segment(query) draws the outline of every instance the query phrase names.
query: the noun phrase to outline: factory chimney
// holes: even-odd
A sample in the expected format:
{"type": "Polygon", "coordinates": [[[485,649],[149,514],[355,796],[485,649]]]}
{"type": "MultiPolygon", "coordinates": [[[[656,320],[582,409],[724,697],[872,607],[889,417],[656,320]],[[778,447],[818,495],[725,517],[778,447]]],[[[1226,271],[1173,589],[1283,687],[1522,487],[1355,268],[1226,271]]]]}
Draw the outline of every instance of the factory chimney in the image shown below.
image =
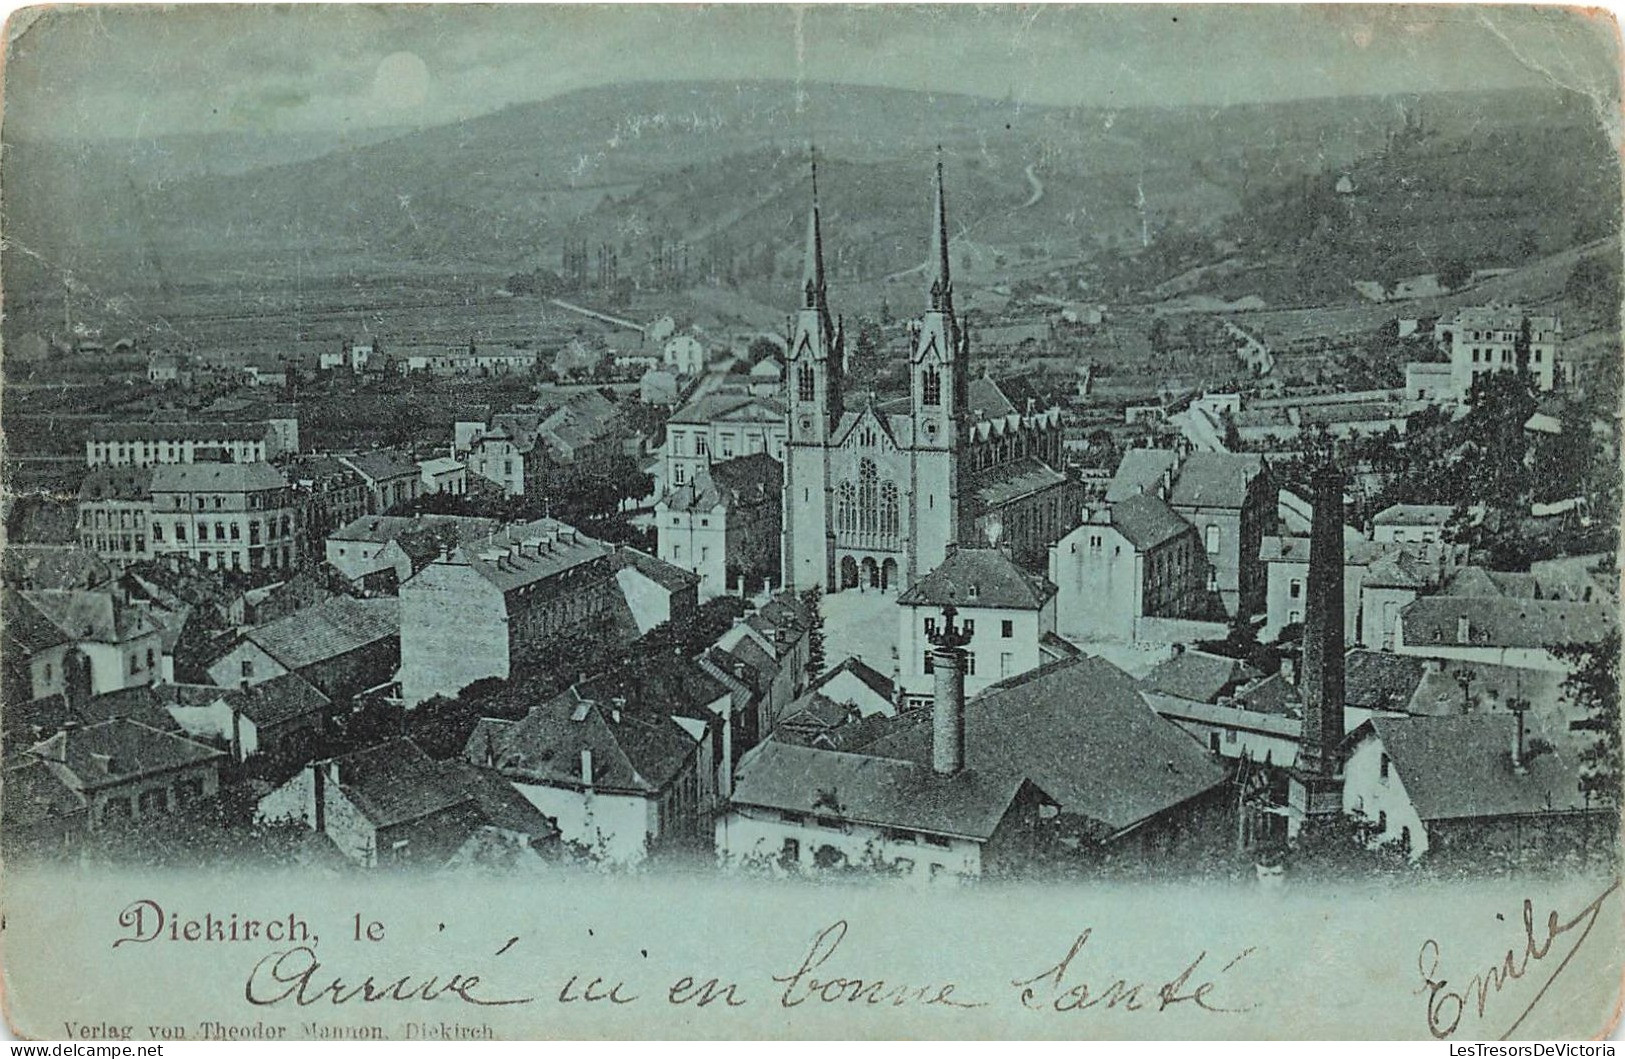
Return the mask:
{"type": "Polygon", "coordinates": [[[1301,687],[1304,708],[1300,766],[1325,778],[1338,773],[1337,752],[1344,736],[1345,653],[1344,549],[1342,531],[1343,475],[1328,467],[1315,475],[1302,662],[1301,687]]]}

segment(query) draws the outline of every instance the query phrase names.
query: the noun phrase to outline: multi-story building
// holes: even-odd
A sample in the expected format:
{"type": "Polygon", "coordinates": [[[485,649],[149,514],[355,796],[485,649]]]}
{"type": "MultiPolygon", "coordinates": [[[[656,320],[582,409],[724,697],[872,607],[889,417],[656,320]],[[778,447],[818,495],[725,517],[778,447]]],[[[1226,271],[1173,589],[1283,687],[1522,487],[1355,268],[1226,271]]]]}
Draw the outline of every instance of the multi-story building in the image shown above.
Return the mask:
{"type": "Polygon", "coordinates": [[[714,462],[722,462],[762,452],[782,463],[785,457],[786,427],[785,409],[782,400],[742,393],[712,391],[696,398],[674,413],[667,423],[664,449],[665,481],[671,490],[691,483],[702,468],[714,462]]]}
{"type": "Polygon", "coordinates": [[[140,561],[149,557],[147,525],[151,510],[150,482],[152,473],[148,467],[105,465],[91,468],[80,487],[78,510],[78,530],[81,545],[102,558],[120,562],[140,561]]]}
{"type": "Polygon", "coordinates": [[[367,479],[353,467],[332,456],[306,456],[284,468],[287,478],[300,493],[305,510],[305,525],[308,538],[313,544],[368,513],[371,506],[372,494],[367,479]]]}
{"type": "Polygon", "coordinates": [[[955,607],[959,625],[970,639],[964,647],[965,691],[973,695],[997,682],[1031,671],[1052,658],[1046,656],[1045,644],[1056,632],[1056,587],[1046,579],[1023,570],[1002,550],[956,547],[942,563],[898,596],[898,675],[905,692],[914,701],[928,700],[936,677],[932,637],[938,634],[944,607],[955,607]]]}
{"type": "MultiPolygon", "coordinates": [[[[128,602],[111,591],[33,590],[20,593],[29,609],[19,608],[23,619],[38,626],[34,635],[43,643],[51,639],[36,622],[40,616],[56,628],[69,646],[59,658],[55,683],[72,696],[96,695],[163,681],[163,631],[146,608],[128,602]]],[[[48,653],[43,655],[47,665],[44,673],[34,672],[36,685],[53,686],[48,653]]]]}
{"type": "Polygon", "coordinates": [[[1195,618],[1202,615],[1211,580],[1207,555],[1197,529],[1155,494],[1140,494],[1096,509],[1087,521],[1049,548],[1049,577],[1058,589],[1056,627],[1061,635],[1077,641],[1136,641],[1142,618],[1195,618]]]}
{"type": "MultiPolygon", "coordinates": [[[[1352,540],[1344,541],[1344,642],[1374,649],[1392,649],[1396,622],[1400,611],[1416,597],[1437,591],[1468,559],[1468,547],[1437,542],[1417,543],[1352,540]]],[[[1287,626],[1301,624],[1306,618],[1310,538],[1266,536],[1260,544],[1259,557],[1266,567],[1266,619],[1259,635],[1265,641],[1276,639],[1287,626]]]]}
{"type": "Polygon", "coordinates": [[[417,464],[401,453],[385,449],[380,449],[349,456],[338,456],[339,461],[356,471],[365,481],[368,493],[368,514],[382,514],[415,500],[422,494],[422,478],[417,464]]]}
{"type": "Polygon", "coordinates": [[[421,491],[424,495],[438,494],[453,495],[464,495],[467,491],[467,469],[464,463],[452,457],[439,457],[427,460],[419,461],[418,465],[422,482],[421,491]]]}
{"type": "Polygon", "coordinates": [[[615,406],[596,391],[575,395],[562,404],[522,407],[490,417],[486,423],[459,420],[455,426],[454,456],[466,455],[468,473],[498,484],[507,495],[533,495],[544,489],[554,475],[601,470],[623,454],[624,427],[615,406]]]}
{"type": "Polygon", "coordinates": [[[211,568],[247,571],[290,568],[298,563],[305,549],[304,512],[297,493],[277,469],[264,462],[163,464],[153,469],[150,547],[154,555],[181,555],[203,563],[211,568]]]}
{"type": "Polygon", "coordinates": [[[218,460],[247,463],[271,460],[291,451],[297,451],[297,420],[293,421],[294,444],[289,448],[288,427],[268,419],[227,422],[117,423],[98,424],[90,429],[85,445],[86,465],[148,466],[218,460]]]}
{"type": "Polygon", "coordinates": [[[597,630],[603,635],[636,635],[661,621],[677,618],[695,604],[694,576],[646,555],[635,559],[556,520],[544,519],[503,529],[484,538],[448,549],[401,585],[401,695],[410,707],[434,695],[454,695],[473,682],[490,677],[509,678],[514,658],[539,657],[548,644],[597,630]],[[619,622],[629,608],[637,622],[636,634],[619,622]],[[668,570],[677,577],[650,576],[644,571],[651,568],[668,570]]]}
{"type": "Polygon", "coordinates": [[[1475,379],[1483,374],[1521,368],[1531,373],[1541,391],[1553,390],[1557,376],[1557,364],[1562,337],[1562,318],[1546,315],[1529,315],[1518,307],[1493,305],[1462,309],[1452,318],[1440,320],[1435,327],[1435,340],[1449,353],[1451,369],[1450,385],[1456,399],[1466,398],[1475,379]],[[1527,326],[1529,347],[1525,358],[1519,350],[1527,326]]]}
{"type": "Polygon", "coordinates": [[[700,576],[700,599],[706,599],[737,590],[740,578],[749,583],[778,581],[782,523],[782,465],[763,452],[705,466],[687,484],[677,487],[657,502],[655,509],[659,557],[700,576]]]}

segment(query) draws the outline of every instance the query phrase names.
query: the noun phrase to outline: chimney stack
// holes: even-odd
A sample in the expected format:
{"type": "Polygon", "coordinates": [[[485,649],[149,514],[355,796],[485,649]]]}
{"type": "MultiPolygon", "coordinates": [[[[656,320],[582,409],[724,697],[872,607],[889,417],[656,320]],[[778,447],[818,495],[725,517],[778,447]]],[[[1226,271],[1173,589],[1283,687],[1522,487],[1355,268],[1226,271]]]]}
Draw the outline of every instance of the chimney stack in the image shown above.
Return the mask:
{"type": "Polygon", "coordinates": [[[1344,553],[1342,529],[1343,475],[1328,467],[1315,475],[1302,664],[1301,690],[1304,708],[1300,764],[1303,771],[1328,780],[1338,775],[1338,749],[1344,737],[1345,656],[1344,553]]]}
{"type": "Polygon", "coordinates": [[[583,748],[580,752],[580,767],[581,781],[585,787],[591,788],[593,781],[593,765],[592,750],[583,748]]]}
{"type": "Polygon", "coordinates": [[[948,777],[964,770],[965,686],[966,654],[964,648],[971,636],[954,623],[956,608],[946,605],[939,631],[928,635],[933,647],[933,665],[935,677],[932,723],[932,768],[938,774],[948,777]]]}
{"type": "Polygon", "coordinates": [[[1521,776],[1527,774],[1526,749],[1526,713],[1530,705],[1526,700],[1515,698],[1508,702],[1508,707],[1515,717],[1514,735],[1511,750],[1511,760],[1514,773],[1521,776]]]}

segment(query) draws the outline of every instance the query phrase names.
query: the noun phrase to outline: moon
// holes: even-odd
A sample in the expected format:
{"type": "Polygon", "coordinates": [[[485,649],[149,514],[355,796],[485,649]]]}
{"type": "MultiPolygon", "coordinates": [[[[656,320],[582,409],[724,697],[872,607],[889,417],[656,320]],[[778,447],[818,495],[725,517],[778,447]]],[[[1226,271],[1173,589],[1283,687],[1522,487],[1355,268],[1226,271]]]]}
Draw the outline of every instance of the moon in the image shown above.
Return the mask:
{"type": "Polygon", "coordinates": [[[403,51],[390,54],[380,61],[374,75],[372,95],[375,102],[389,108],[420,107],[427,102],[431,87],[431,77],[425,62],[415,53],[403,51]]]}

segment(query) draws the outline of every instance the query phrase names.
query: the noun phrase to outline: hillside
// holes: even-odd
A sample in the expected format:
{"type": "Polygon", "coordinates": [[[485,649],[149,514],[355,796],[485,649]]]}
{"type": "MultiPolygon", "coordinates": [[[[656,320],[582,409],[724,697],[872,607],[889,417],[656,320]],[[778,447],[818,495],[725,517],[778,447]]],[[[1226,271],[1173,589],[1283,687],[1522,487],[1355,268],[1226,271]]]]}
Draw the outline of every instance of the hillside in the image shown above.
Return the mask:
{"type": "Polygon", "coordinates": [[[1507,223],[1534,228],[1544,251],[1594,231],[1611,167],[1595,167],[1595,120],[1552,92],[1429,97],[1424,110],[1429,133],[1412,151],[1382,153],[1418,101],[1365,97],[1232,107],[1108,111],[1029,106],[976,97],[850,86],[754,82],[635,84],[581,91],[452,124],[343,144],[310,158],[311,144],[288,144],[282,162],[267,141],[229,172],[217,162],[184,170],[170,152],[130,144],[63,165],[60,148],[7,144],[7,234],[40,257],[7,256],[11,290],[57,285],[52,270],[142,299],[168,296],[173,287],[220,282],[272,286],[306,278],[474,273],[557,267],[567,238],[615,248],[623,276],[640,274],[660,246],[686,245],[691,279],[731,270],[741,282],[773,280],[792,270],[808,196],[806,144],[819,146],[831,258],[838,282],[867,284],[922,264],[934,147],[943,146],[959,263],[973,279],[1048,269],[1112,248],[1136,251],[1150,238],[1140,277],[1154,283],[1203,263],[1213,234],[1244,248],[1256,271],[1225,274],[1224,287],[1345,291],[1348,269],[1408,268],[1465,232],[1488,252],[1507,223]],[[1332,180],[1347,170],[1366,189],[1358,203],[1325,203],[1332,180]],[[1501,180],[1497,164],[1514,149],[1518,181],[1501,180]],[[1421,217],[1422,239],[1392,237],[1421,217]]]}

